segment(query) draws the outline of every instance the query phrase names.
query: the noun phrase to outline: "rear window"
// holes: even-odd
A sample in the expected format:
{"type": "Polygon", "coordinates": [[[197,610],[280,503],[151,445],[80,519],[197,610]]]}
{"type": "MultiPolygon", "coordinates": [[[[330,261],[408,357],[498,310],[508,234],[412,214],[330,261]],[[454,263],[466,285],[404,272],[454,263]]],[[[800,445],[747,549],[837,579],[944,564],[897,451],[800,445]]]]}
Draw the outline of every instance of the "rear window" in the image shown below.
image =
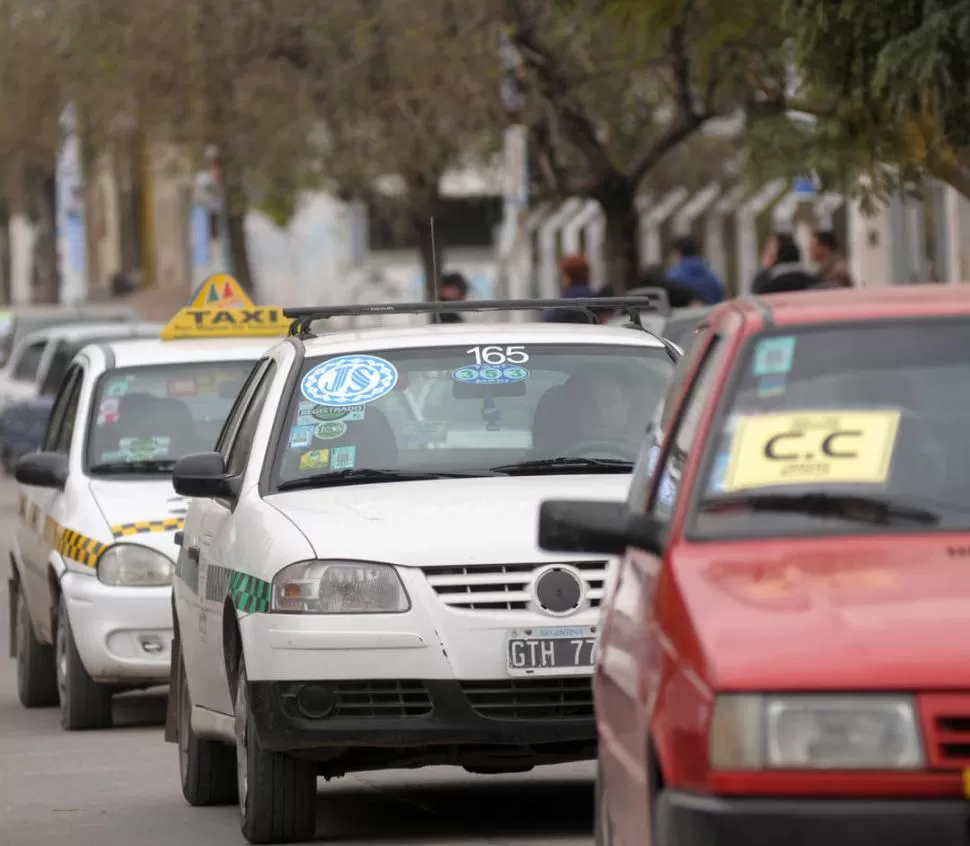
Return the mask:
{"type": "Polygon", "coordinates": [[[232,361],[158,365],[110,370],[100,377],[94,397],[86,451],[86,464],[91,472],[108,474],[128,472],[131,464],[168,471],[177,459],[188,453],[212,450],[240,388],[256,361],[232,361]]]}
{"type": "Polygon", "coordinates": [[[717,434],[709,438],[703,468],[703,485],[695,494],[695,513],[690,536],[702,539],[834,533],[970,528],[970,454],[965,447],[970,424],[970,320],[933,320],[801,328],[757,337],[738,360],[735,380],[716,419],[717,434]]]}

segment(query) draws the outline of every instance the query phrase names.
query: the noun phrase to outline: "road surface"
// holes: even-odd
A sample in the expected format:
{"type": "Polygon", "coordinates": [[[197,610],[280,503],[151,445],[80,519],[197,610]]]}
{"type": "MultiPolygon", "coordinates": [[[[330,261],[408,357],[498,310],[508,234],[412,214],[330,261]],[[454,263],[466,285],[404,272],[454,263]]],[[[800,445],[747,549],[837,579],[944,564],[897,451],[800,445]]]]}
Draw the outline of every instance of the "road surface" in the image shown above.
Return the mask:
{"type": "MultiPolygon", "coordinates": [[[[16,522],[15,483],[0,477],[0,771],[0,846],[193,846],[238,846],[243,843],[236,808],[189,808],[180,794],[175,746],[163,742],[164,696],[141,694],[117,698],[115,706],[116,727],[110,731],[70,733],[61,730],[56,709],[25,711],[17,701],[14,662],[9,657],[6,591],[9,563],[7,546],[16,522]]],[[[592,763],[541,769],[528,774],[502,777],[473,776],[456,769],[441,768],[350,776],[328,783],[319,781],[317,841],[333,846],[373,844],[439,846],[463,844],[500,844],[504,846],[588,846],[592,841],[592,763]]]]}

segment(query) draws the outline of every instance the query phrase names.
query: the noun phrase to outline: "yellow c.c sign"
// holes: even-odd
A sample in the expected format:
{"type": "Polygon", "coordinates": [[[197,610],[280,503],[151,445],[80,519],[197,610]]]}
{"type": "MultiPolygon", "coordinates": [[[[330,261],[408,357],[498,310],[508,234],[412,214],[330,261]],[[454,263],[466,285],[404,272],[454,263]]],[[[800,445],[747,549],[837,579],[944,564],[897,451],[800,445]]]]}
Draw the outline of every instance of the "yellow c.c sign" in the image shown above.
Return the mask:
{"type": "Polygon", "coordinates": [[[745,416],[739,420],[735,432],[723,489],[728,492],[760,487],[807,484],[817,482],[840,484],[882,484],[888,477],[900,419],[900,411],[803,411],[745,416]]]}

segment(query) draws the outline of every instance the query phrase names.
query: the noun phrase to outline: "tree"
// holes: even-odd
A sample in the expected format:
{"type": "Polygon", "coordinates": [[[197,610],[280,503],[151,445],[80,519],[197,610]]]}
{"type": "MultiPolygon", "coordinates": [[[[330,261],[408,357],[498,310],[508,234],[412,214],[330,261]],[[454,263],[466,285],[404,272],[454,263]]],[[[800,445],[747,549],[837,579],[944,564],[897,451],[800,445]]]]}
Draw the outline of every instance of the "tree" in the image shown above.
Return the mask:
{"type": "MultiPolygon", "coordinates": [[[[308,2],[303,19],[293,25],[289,38],[281,41],[275,54],[306,74],[313,87],[313,100],[321,128],[317,162],[325,180],[343,196],[356,196],[381,208],[418,241],[427,297],[432,298],[435,263],[429,221],[441,215],[441,180],[452,167],[486,162],[494,149],[501,118],[498,83],[498,52],[486,9],[477,0],[425,0],[419,4],[388,0],[343,0],[319,16],[317,4],[308,2]]],[[[437,267],[443,264],[443,245],[438,242],[437,267]]]]}
{"type": "Polygon", "coordinates": [[[535,0],[502,0],[502,16],[525,67],[526,118],[546,182],[561,196],[579,195],[597,200],[606,217],[606,261],[609,281],[620,290],[634,286],[640,263],[636,197],[642,182],[674,150],[716,118],[733,114],[752,99],[749,71],[756,67],[771,78],[775,72],[781,37],[775,5],[764,0],[729,7],[724,0],[613,0],[597,4],[535,0]]]}
{"type": "Polygon", "coordinates": [[[841,149],[846,162],[868,175],[871,191],[880,194],[927,174],[940,179],[970,198],[970,61],[964,48],[970,28],[970,6],[960,0],[940,0],[933,2],[875,0],[845,3],[834,0],[787,0],[786,22],[796,37],[798,84],[795,93],[766,88],[765,101],[778,107],[799,108],[818,118],[813,131],[806,133],[813,156],[817,158],[826,150],[841,149]]]}

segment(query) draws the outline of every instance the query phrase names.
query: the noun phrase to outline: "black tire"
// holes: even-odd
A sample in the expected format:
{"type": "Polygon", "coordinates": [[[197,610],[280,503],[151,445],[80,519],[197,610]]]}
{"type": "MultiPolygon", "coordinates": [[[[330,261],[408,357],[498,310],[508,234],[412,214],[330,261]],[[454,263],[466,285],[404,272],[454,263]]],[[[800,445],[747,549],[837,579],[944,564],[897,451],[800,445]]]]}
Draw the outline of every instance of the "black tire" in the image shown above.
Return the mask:
{"type": "MultiPolygon", "coordinates": [[[[199,738],[191,729],[191,703],[183,660],[180,658],[178,665],[179,678],[176,688],[178,695],[176,704],[180,776],[183,796],[191,806],[231,805],[237,801],[237,780],[235,748],[227,744],[199,738]]],[[[172,690],[169,695],[176,695],[172,690]]]]}
{"type": "Polygon", "coordinates": [[[58,696],[60,703],[62,728],[69,731],[105,729],[110,728],[113,722],[112,691],[92,680],[85,668],[78,653],[70,625],[66,603],[62,597],[59,606],[55,647],[55,660],[58,696]]]}
{"type": "Polygon", "coordinates": [[[242,834],[250,844],[277,844],[309,841],[313,838],[316,826],[316,767],[314,763],[296,759],[285,754],[261,750],[251,717],[248,684],[244,658],[240,655],[235,700],[237,779],[242,834]]]}
{"type": "Polygon", "coordinates": [[[18,698],[24,708],[40,708],[57,706],[58,702],[57,684],[54,649],[38,640],[34,632],[23,588],[18,581],[17,590],[17,638],[16,645],[18,698]]]}

